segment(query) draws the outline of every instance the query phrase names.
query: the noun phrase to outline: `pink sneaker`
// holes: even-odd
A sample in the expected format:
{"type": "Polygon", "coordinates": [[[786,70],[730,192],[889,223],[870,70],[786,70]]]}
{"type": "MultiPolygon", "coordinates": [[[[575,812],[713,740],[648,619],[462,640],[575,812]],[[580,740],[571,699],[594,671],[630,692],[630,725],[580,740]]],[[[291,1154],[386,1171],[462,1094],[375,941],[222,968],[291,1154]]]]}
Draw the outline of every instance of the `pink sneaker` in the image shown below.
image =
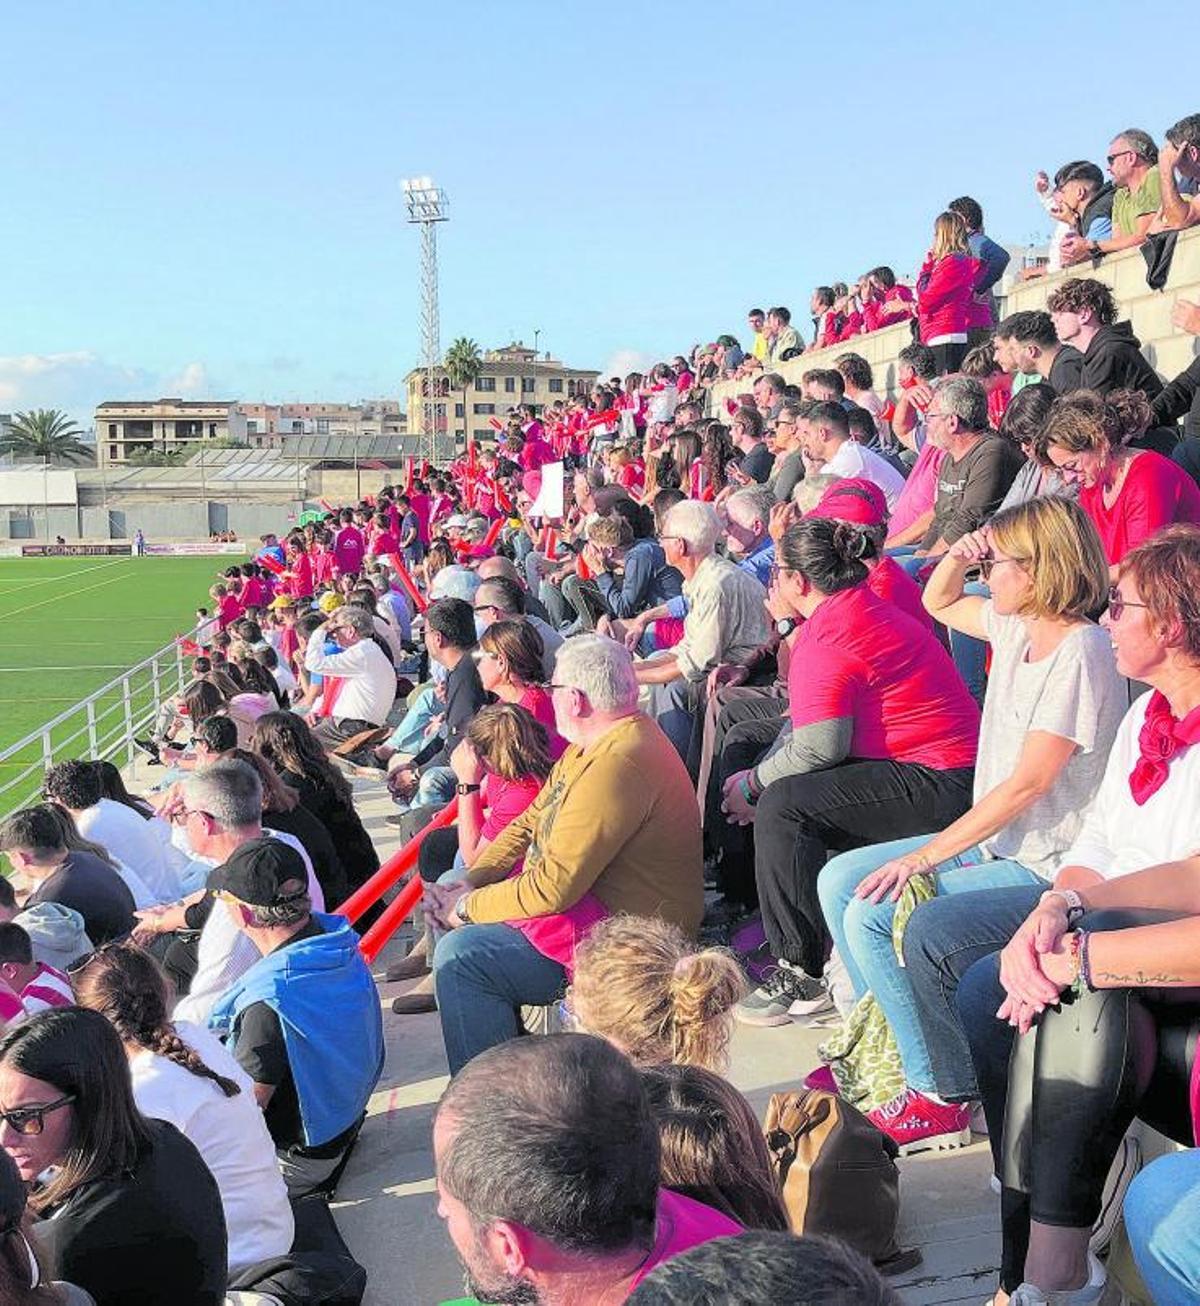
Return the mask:
{"type": "Polygon", "coordinates": [[[890,1102],[867,1113],[868,1119],[897,1143],[901,1156],[930,1149],[945,1150],[967,1145],[970,1141],[970,1108],[965,1105],[936,1103],[916,1090],[910,1088],[890,1102]]]}
{"type": "Polygon", "coordinates": [[[825,1091],[837,1095],[838,1087],[831,1069],[827,1064],[822,1064],[807,1075],[802,1083],[809,1089],[825,1091]]]}

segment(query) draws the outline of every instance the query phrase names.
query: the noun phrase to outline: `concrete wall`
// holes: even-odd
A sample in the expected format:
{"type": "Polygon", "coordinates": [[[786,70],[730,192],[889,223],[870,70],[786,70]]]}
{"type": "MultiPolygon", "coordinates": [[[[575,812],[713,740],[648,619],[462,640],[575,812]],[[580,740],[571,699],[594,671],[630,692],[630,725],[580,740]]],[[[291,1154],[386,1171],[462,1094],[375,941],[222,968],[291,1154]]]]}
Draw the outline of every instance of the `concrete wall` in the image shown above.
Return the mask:
{"type": "Polygon", "coordinates": [[[0,539],[52,540],[60,534],[67,540],[128,540],[140,528],[151,541],[207,540],[211,532],[233,529],[240,538],[256,538],[267,531],[282,532],[304,509],[296,503],[255,503],[232,501],[181,500],[177,501],[141,501],[119,508],[97,506],[50,508],[48,523],[42,507],[0,510],[0,539]]]}
{"type": "MultiPolygon", "coordinates": [[[[1014,286],[1001,305],[1001,314],[1043,308],[1051,291],[1067,277],[1093,277],[1112,286],[1119,303],[1119,318],[1130,319],[1148,360],[1168,380],[1184,370],[1200,348],[1200,341],[1171,327],[1171,311],[1178,296],[1200,303],[1200,228],[1193,228],[1178,237],[1169,279],[1163,292],[1150,291],[1145,281],[1146,263],[1139,249],[1108,256],[1094,272],[1089,264],[1014,286]]],[[[854,338],[831,349],[808,352],[777,367],[786,380],[798,384],[803,373],[811,368],[832,368],[837,355],[853,350],[872,363],[876,391],[894,393],[898,353],[913,339],[908,322],[854,338]]],[[[747,380],[713,387],[712,413],[725,416],[725,401],[751,389],[747,380]]]]}

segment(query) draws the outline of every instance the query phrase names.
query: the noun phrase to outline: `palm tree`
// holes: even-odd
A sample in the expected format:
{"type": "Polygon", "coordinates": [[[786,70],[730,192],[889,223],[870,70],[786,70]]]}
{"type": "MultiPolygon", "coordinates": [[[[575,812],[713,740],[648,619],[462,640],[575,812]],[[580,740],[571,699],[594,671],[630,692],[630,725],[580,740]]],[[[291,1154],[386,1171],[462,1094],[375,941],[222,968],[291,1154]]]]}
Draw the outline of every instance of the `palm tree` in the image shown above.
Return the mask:
{"type": "Polygon", "coordinates": [[[483,369],[483,360],[479,345],[472,339],[461,337],[452,342],[445,355],[444,368],[451,387],[460,389],[463,395],[464,425],[468,445],[470,441],[470,418],[467,407],[467,390],[477,380],[483,369]]]}
{"type": "Polygon", "coordinates": [[[78,439],[84,433],[63,411],[55,409],[38,409],[14,414],[8,433],[0,441],[0,454],[11,454],[18,459],[28,458],[41,460],[46,464],[90,460],[95,451],[78,439]]]}

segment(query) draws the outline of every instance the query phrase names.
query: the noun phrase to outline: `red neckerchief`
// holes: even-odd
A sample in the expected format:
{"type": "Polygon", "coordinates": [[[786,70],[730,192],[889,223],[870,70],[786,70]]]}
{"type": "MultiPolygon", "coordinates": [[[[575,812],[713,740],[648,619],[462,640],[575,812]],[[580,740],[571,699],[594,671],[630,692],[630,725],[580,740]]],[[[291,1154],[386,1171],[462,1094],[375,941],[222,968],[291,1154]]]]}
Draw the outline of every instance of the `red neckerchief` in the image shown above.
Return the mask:
{"type": "Polygon", "coordinates": [[[1193,709],[1180,722],[1174,718],[1166,698],[1159,691],[1153,691],[1138,738],[1140,756],[1130,776],[1130,789],[1135,802],[1141,807],[1167,780],[1170,763],[1179,752],[1200,740],[1200,707],[1193,709]]]}

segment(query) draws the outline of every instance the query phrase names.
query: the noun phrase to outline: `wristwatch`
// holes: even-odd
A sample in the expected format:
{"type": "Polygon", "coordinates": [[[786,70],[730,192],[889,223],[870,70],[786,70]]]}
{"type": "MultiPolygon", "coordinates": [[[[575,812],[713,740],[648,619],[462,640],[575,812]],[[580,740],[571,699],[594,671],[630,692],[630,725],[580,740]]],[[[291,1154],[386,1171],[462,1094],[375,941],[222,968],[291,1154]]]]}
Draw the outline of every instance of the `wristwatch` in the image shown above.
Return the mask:
{"type": "Polygon", "coordinates": [[[1067,928],[1072,928],[1075,922],[1085,914],[1087,910],[1079,893],[1071,889],[1059,888],[1049,890],[1042,895],[1042,900],[1052,896],[1060,898],[1066,904],[1067,928]]]}
{"type": "Polygon", "coordinates": [[[456,783],[456,794],[460,796],[464,796],[471,793],[479,792],[481,789],[481,784],[476,783],[472,784],[456,783]]]}
{"type": "Polygon", "coordinates": [[[1090,255],[1093,260],[1099,260],[1102,256],[1102,252],[1097,241],[1090,241],[1088,247],[1090,255]]]}
{"type": "Polygon", "coordinates": [[[796,619],[789,617],[785,617],[776,620],[775,625],[776,630],[780,637],[787,638],[797,627],[798,623],[796,619]]]}

